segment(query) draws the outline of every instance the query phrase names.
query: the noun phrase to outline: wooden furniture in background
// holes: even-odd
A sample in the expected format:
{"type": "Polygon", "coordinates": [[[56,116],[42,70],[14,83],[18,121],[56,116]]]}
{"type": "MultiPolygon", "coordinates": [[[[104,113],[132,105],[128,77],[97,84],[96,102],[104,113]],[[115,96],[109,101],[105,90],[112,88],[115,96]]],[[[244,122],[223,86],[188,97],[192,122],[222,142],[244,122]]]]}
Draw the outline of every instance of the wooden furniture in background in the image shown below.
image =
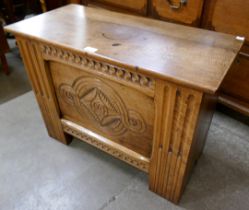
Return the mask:
{"type": "Polygon", "coordinates": [[[168,21],[178,23],[195,26],[199,26],[201,21],[204,0],[135,0],[137,1],[127,0],[85,0],[85,5],[93,6],[97,6],[117,11],[127,12],[139,15],[148,16],[154,18],[168,21]]]}
{"type": "Polygon", "coordinates": [[[7,61],[5,55],[9,50],[9,46],[7,42],[3,28],[1,24],[1,21],[0,24],[0,61],[2,68],[2,69],[6,75],[9,74],[9,70],[7,61]]]}
{"type": "Polygon", "coordinates": [[[43,12],[49,11],[62,6],[68,3],[67,0],[55,0],[51,1],[47,0],[40,0],[41,5],[43,12]]]}
{"type": "Polygon", "coordinates": [[[220,1],[216,0],[209,0],[205,2],[205,7],[203,17],[202,27],[220,32],[223,32],[245,37],[246,41],[244,46],[241,51],[236,61],[234,66],[228,74],[224,81],[222,85],[221,92],[219,99],[221,103],[242,113],[249,116],[249,1],[239,0],[234,1],[232,0],[224,0],[220,1]]]}
{"type": "Polygon", "coordinates": [[[26,13],[26,3],[28,3],[24,0],[4,0],[0,2],[1,13],[3,14],[3,18],[4,18],[7,24],[13,23],[17,21],[21,20],[25,17],[26,13]]]}
{"type": "Polygon", "coordinates": [[[152,3],[152,16],[162,20],[171,21],[173,20],[174,22],[181,23],[194,26],[199,26],[200,24],[202,12],[203,4],[204,0],[180,0],[176,1],[172,0],[153,0],[152,3]]]}
{"type": "Polygon", "coordinates": [[[84,5],[87,0],[55,0],[51,1],[47,0],[40,0],[41,7],[43,12],[49,11],[59,7],[63,6],[67,4],[73,3],[78,4],[82,4],[84,5]]]}
{"type": "Polygon", "coordinates": [[[50,136],[66,144],[71,142],[70,136],[74,136],[144,171],[149,173],[149,188],[158,194],[174,202],[178,202],[184,189],[192,168],[202,151],[216,101],[216,94],[224,77],[227,73],[243,43],[233,36],[164,22],[97,9],[74,5],[70,5],[53,11],[6,27],[7,31],[15,34],[30,80],[50,136]],[[34,31],[33,25],[40,29],[34,31]],[[63,21],[67,19],[78,21],[63,21]]]}
{"type": "Polygon", "coordinates": [[[90,0],[92,1],[87,0],[86,3],[97,6],[102,7],[113,10],[120,11],[130,12],[131,13],[141,15],[146,15],[147,13],[148,8],[148,4],[147,0],[135,0],[137,1],[131,0],[90,0]]]}
{"type": "Polygon", "coordinates": [[[234,34],[246,37],[247,40],[249,45],[249,29],[248,31],[249,25],[249,1],[239,0],[234,1],[232,0],[224,0],[220,1],[216,0],[209,0],[205,2],[203,21],[202,25],[206,28],[217,31],[226,32],[224,33],[234,34]]]}
{"type": "Polygon", "coordinates": [[[222,84],[221,89],[221,93],[219,97],[219,102],[227,106],[240,112],[245,115],[249,116],[249,54],[243,53],[241,52],[238,57],[237,57],[235,62],[231,69],[228,73],[225,79],[222,84]]]}

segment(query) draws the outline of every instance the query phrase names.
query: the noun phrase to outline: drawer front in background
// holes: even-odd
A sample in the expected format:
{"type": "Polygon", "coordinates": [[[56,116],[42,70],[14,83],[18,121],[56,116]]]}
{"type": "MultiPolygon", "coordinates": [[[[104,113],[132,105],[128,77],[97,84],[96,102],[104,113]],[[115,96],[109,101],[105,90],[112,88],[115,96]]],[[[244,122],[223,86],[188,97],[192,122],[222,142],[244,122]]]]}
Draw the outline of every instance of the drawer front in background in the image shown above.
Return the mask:
{"type": "Polygon", "coordinates": [[[196,26],[198,26],[200,22],[200,18],[202,11],[203,4],[203,0],[186,0],[186,3],[184,4],[179,8],[172,8],[172,6],[169,6],[174,4],[175,7],[179,7],[181,0],[153,0],[152,5],[152,13],[154,17],[164,20],[191,25],[196,26]]]}
{"type": "Polygon", "coordinates": [[[141,15],[146,15],[147,11],[147,0],[109,0],[89,0],[88,3],[91,4],[93,3],[94,4],[100,5],[101,7],[105,7],[112,10],[118,11],[122,11],[133,12],[137,13],[141,15]]]}

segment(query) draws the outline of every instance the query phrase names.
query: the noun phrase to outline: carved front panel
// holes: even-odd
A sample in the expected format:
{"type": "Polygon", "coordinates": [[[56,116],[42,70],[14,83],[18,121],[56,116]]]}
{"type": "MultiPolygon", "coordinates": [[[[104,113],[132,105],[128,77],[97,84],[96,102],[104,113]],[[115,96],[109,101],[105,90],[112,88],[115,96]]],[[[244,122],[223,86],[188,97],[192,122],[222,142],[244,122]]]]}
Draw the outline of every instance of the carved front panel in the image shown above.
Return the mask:
{"type": "Polygon", "coordinates": [[[137,90],[112,80],[104,79],[93,74],[87,73],[82,70],[57,62],[50,61],[49,66],[54,84],[59,104],[61,111],[62,117],[69,119],[101,135],[133,150],[145,156],[150,157],[152,145],[154,116],[154,103],[152,98],[137,90]]]}

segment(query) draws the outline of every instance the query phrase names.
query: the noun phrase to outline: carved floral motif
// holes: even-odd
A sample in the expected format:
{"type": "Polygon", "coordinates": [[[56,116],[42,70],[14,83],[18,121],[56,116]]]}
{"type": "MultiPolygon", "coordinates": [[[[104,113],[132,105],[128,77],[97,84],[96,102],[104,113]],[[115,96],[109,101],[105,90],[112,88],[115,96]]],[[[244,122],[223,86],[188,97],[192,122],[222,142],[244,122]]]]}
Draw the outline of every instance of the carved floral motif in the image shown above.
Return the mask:
{"type": "Polygon", "coordinates": [[[117,93],[109,86],[99,79],[87,77],[80,77],[74,81],[72,85],[66,84],[61,84],[59,87],[59,93],[62,99],[69,104],[75,107],[76,109],[83,117],[87,116],[95,121],[100,128],[104,131],[108,131],[108,134],[115,135],[121,135],[128,131],[135,133],[142,133],[146,130],[146,125],[141,115],[137,112],[133,110],[128,109],[123,101],[117,93]]]}

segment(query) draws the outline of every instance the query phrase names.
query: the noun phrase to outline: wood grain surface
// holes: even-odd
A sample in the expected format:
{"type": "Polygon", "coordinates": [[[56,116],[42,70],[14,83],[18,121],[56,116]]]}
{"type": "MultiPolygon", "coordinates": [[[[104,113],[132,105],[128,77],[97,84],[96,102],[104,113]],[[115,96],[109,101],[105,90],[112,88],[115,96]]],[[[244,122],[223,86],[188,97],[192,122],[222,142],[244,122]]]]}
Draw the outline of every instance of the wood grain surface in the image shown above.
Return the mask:
{"type": "Polygon", "coordinates": [[[232,0],[221,0],[223,1],[215,0],[209,0],[205,2],[205,8],[203,16],[203,24],[202,22],[203,27],[217,31],[232,34],[239,36],[244,36],[247,41],[248,46],[249,44],[249,29],[248,31],[249,25],[249,1],[239,0],[234,1],[232,0]]]}
{"type": "Polygon", "coordinates": [[[50,43],[70,49],[86,52],[85,48],[90,46],[98,50],[92,55],[98,58],[107,58],[111,61],[134,67],[137,71],[144,72],[149,75],[158,76],[176,83],[187,85],[196,89],[203,90],[207,92],[214,93],[219,87],[221,82],[224,77],[242,45],[243,41],[237,40],[234,36],[188,27],[177,25],[155,20],[107,11],[94,8],[89,8],[72,4],[18,23],[5,27],[5,30],[19,35],[23,35],[33,39],[50,43]]]}
{"type": "Polygon", "coordinates": [[[129,87],[129,82],[125,85],[116,81],[115,82],[94,74],[83,72],[79,69],[55,62],[50,62],[49,65],[61,111],[61,114],[63,118],[76,122],[86,128],[104,137],[112,140],[149,158],[151,154],[153,134],[154,112],[154,103],[153,98],[145,95],[144,93],[129,87]]]}

